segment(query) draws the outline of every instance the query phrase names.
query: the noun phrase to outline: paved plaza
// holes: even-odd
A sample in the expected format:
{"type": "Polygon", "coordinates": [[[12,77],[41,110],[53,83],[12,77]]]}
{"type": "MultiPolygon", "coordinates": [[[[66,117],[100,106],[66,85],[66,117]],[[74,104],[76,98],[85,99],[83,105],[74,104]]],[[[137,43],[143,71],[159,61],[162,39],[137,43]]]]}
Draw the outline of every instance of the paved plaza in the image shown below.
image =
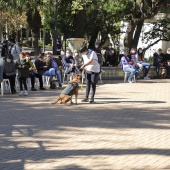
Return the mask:
{"type": "Polygon", "coordinates": [[[50,102],[54,101],[62,90],[49,90],[44,91],[30,92],[28,97],[8,94],[0,97],[0,170],[116,170],[120,169],[125,170],[170,170],[170,79],[159,80],[155,79],[152,80],[140,80],[136,83],[123,83],[123,80],[114,80],[105,82],[98,84],[95,102],[94,104],[82,103],[79,101],[84,97],[85,89],[79,93],[78,105],[51,105],[50,102]]]}

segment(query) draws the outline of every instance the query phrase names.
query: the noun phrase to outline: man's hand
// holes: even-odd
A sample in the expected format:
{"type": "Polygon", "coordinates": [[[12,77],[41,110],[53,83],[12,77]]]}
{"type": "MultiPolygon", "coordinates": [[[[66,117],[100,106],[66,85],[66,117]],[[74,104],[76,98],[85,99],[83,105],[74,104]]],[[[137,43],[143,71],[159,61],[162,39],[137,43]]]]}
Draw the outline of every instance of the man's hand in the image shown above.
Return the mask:
{"type": "Polygon", "coordinates": [[[85,65],[83,65],[79,68],[82,70],[84,69],[85,65]]]}

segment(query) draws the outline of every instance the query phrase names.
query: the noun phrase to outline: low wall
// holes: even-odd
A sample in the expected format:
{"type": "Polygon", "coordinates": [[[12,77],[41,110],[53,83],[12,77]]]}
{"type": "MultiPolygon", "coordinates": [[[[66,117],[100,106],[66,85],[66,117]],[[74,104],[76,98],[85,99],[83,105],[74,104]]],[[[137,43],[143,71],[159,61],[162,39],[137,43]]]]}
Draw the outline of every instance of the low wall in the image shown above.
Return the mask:
{"type": "MultiPolygon", "coordinates": [[[[105,71],[101,73],[102,77],[103,80],[107,80],[118,79],[123,79],[124,77],[124,73],[122,69],[123,68],[117,67],[100,67],[105,71]]],[[[151,66],[149,72],[148,76],[151,78],[156,78],[156,71],[155,66],[151,66]]],[[[140,74],[140,77],[143,78],[143,70],[140,74]]]]}

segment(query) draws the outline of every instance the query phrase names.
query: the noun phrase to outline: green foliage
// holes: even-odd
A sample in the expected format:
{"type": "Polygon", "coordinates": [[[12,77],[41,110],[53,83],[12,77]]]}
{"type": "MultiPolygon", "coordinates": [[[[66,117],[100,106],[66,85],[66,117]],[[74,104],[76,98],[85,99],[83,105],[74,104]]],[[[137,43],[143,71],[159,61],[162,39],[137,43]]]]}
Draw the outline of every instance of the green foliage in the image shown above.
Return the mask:
{"type": "Polygon", "coordinates": [[[146,49],[153,45],[161,40],[168,41],[170,41],[170,19],[168,18],[165,19],[161,20],[162,21],[152,23],[152,25],[150,22],[150,29],[149,31],[144,33],[143,40],[142,38],[143,43],[147,44],[149,41],[150,43],[146,49]]]}
{"type": "Polygon", "coordinates": [[[27,47],[31,47],[32,45],[32,41],[28,40],[23,40],[22,46],[27,47]]]}
{"type": "Polygon", "coordinates": [[[150,58],[145,58],[145,61],[151,64],[152,67],[153,65],[154,59],[153,61],[153,56],[148,57],[150,58]]]}
{"type": "Polygon", "coordinates": [[[38,41],[39,46],[43,46],[43,41],[41,40],[38,41]]]}

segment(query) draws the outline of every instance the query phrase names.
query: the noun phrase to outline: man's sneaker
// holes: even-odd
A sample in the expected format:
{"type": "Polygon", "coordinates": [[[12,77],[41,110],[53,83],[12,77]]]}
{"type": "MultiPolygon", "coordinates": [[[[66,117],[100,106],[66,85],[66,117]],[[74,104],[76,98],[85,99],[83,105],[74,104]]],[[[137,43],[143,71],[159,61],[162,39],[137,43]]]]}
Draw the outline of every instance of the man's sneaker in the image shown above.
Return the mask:
{"type": "Polygon", "coordinates": [[[91,103],[95,102],[94,101],[94,99],[92,98],[88,101],[91,103]]]}
{"type": "Polygon", "coordinates": [[[43,87],[40,87],[40,90],[47,90],[43,87]]]}
{"type": "Polygon", "coordinates": [[[129,83],[134,83],[132,81],[128,80],[129,83]]]}
{"type": "Polygon", "coordinates": [[[62,84],[59,84],[59,88],[62,88],[62,84]]]}
{"type": "Polygon", "coordinates": [[[37,91],[37,89],[33,88],[31,88],[31,91],[37,91]]]}
{"type": "Polygon", "coordinates": [[[87,98],[85,98],[80,101],[82,102],[89,102],[89,99],[87,98]]]}
{"type": "Polygon", "coordinates": [[[144,77],[145,80],[150,80],[150,78],[148,77],[144,77]]]}
{"type": "Polygon", "coordinates": [[[24,94],[26,97],[28,94],[28,93],[25,89],[24,94]]]}
{"type": "Polygon", "coordinates": [[[19,96],[23,95],[23,91],[20,91],[19,94],[19,96]]]}

